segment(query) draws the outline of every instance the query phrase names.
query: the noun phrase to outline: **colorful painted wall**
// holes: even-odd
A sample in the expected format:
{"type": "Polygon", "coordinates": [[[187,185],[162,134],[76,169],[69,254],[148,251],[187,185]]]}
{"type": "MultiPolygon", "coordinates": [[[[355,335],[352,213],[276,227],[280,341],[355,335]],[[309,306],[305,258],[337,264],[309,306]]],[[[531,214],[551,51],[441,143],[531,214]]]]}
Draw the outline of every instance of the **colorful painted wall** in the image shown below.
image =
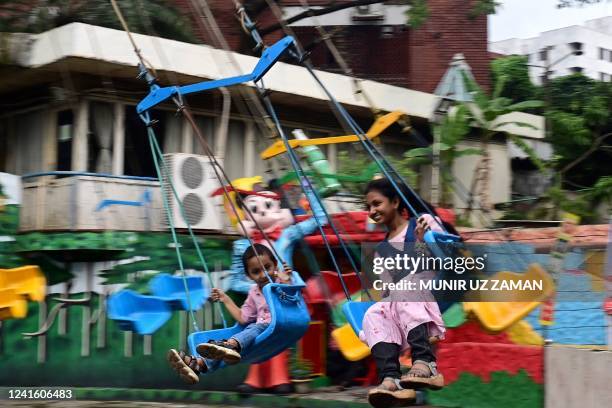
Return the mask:
{"type": "MultiPolygon", "coordinates": [[[[573,248],[565,258],[561,272],[556,275],[557,299],[554,309],[554,324],[550,326],[540,325],[541,306],[502,332],[491,332],[472,316],[463,314],[456,308],[447,312],[445,318],[450,326],[446,340],[440,343],[438,352],[439,366],[446,379],[447,387],[440,391],[428,393],[428,403],[437,406],[494,407],[544,407],[545,384],[544,379],[544,339],[548,339],[557,344],[598,348],[609,346],[607,335],[609,328],[604,304],[606,296],[605,285],[607,233],[598,245],[582,248],[573,248]]],[[[491,273],[516,270],[517,260],[525,265],[534,262],[547,266],[551,260],[549,254],[543,253],[542,244],[513,244],[514,248],[506,254],[498,253],[489,265],[491,273]]]]}
{"type": "MultiPolygon", "coordinates": [[[[186,388],[168,367],[164,356],[168,349],[182,346],[191,327],[186,312],[175,311],[170,320],[151,336],[142,336],[121,331],[115,322],[106,318],[106,300],[109,294],[126,287],[146,294],[147,282],[159,272],[173,272],[177,267],[177,259],[170,235],[165,233],[94,232],[74,233],[33,233],[17,235],[17,228],[19,208],[15,205],[5,205],[0,213],[0,268],[5,270],[31,264],[40,266],[47,281],[46,300],[40,303],[29,301],[26,318],[12,318],[8,316],[0,322],[0,385],[41,385],[186,388]],[[60,302],[57,298],[67,298],[72,302],[60,302]],[[98,262],[83,262],[96,258],[98,262]]],[[[231,240],[198,238],[212,271],[229,268],[231,240]]],[[[246,366],[240,365],[226,369],[221,373],[208,375],[198,386],[189,388],[229,390],[240,383],[246,374],[246,366]]],[[[182,234],[179,238],[186,269],[202,270],[189,237],[182,234]]],[[[220,318],[214,314],[209,305],[195,313],[200,327],[210,328],[220,325],[220,318]]],[[[223,274],[214,273],[216,280],[223,274]]]]}

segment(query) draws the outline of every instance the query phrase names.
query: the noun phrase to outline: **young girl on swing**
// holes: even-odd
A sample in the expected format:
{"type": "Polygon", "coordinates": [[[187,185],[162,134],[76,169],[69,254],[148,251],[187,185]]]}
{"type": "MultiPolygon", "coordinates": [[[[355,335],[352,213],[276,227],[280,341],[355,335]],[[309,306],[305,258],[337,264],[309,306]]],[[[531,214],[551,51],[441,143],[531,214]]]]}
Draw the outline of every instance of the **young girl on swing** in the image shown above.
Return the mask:
{"type": "MultiPolygon", "coordinates": [[[[440,389],[444,384],[443,376],[437,372],[435,356],[430,341],[442,337],[445,331],[440,310],[432,294],[428,291],[417,292],[411,291],[409,301],[400,301],[406,300],[406,294],[392,293],[383,293],[383,299],[369,308],[363,319],[363,331],[360,336],[368,345],[375,360],[381,382],[379,386],[371,390],[368,395],[369,402],[376,407],[385,407],[397,402],[411,402],[415,397],[414,389],[423,388],[440,389]],[[401,376],[399,359],[400,353],[409,348],[412,359],[412,367],[407,375],[401,376]]],[[[365,191],[369,217],[378,224],[387,226],[388,232],[385,242],[378,246],[376,256],[388,256],[385,252],[391,246],[403,247],[405,243],[413,242],[418,246],[427,230],[442,231],[439,219],[435,220],[431,215],[427,214],[408,220],[408,208],[390,181],[384,178],[371,181],[365,191]]],[[[416,203],[412,194],[402,188],[402,192],[417,212],[433,212],[432,208],[424,208],[416,203]]],[[[401,279],[414,279],[418,275],[393,276],[395,272],[385,271],[382,276],[394,281],[401,279]]]]}
{"type": "Polygon", "coordinates": [[[196,351],[204,358],[187,355],[174,349],[169,350],[167,357],[168,362],[185,382],[194,384],[198,382],[200,373],[204,373],[208,370],[208,366],[216,361],[223,361],[228,364],[238,363],[241,359],[241,353],[245,353],[253,344],[256,338],[269,326],[271,319],[270,311],[262,292],[263,287],[269,283],[268,276],[277,283],[289,283],[291,271],[289,267],[285,266],[285,272],[278,272],[274,256],[271,250],[266,245],[255,243],[245,251],[242,257],[243,266],[249,278],[255,283],[250,289],[243,305],[240,309],[230,297],[221,290],[216,288],[212,289],[211,300],[222,302],[236,321],[247,327],[229,339],[199,344],[196,351]]]}

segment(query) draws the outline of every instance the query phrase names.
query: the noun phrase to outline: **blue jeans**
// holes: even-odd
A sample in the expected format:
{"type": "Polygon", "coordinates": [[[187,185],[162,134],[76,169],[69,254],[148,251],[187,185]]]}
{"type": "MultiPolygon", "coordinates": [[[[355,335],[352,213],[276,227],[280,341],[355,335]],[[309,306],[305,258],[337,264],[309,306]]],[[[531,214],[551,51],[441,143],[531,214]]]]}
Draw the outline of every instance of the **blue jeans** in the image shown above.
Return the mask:
{"type": "Polygon", "coordinates": [[[258,335],[262,333],[270,325],[267,323],[260,324],[256,323],[251,323],[245,327],[242,331],[231,337],[239,343],[240,347],[240,353],[242,354],[251,347],[258,335]]]}

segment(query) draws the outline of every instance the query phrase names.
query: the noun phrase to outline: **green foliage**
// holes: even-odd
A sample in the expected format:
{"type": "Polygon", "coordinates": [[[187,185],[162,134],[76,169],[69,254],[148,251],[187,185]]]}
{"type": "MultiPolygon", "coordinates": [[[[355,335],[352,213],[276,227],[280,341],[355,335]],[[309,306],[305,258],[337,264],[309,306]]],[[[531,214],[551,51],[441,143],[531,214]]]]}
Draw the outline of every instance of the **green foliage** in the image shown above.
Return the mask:
{"type": "Polygon", "coordinates": [[[553,205],[553,207],[549,209],[543,208],[534,210],[532,217],[536,219],[559,219],[561,211],[569,212],[576,215],[580,216],[582,222],[587,223],[594,222],[595,214],[592,208],[592,203],[589,202],[586,195],[570,193],[561,189],[559,186],[552,186],[546,193],[544,198],[549,200],[553,205]]]}
{"type": "Polygon", "coordinates": [[[524,56],[508,56],[506,57],[494,59],[491,64],[492,79],[494,84],[498,84],[503,77],[508,85],[504,87],[499,96],[508,98],[515,102],[535,99],[536,93],[536,88],[531,81],[529,75],[528,59],[524,56]]]}
{"type": "MultiPolygon", "coordinates": [[[[487,95],[485,91],[470,77],[464,73],[464,80],[473,97],[475,106],[471,104],[464,105],[469,109],[471,121],[479,131],[482,150],[482,162],[476,167],[476,171],[483,171],[481,181],[485,186],[489,186],[490,170],[490,160],[488,150],[488,143],[494,135],[502,130],[504,126],[509,125],[524,127],[533,127],[526,123],[514,121],[504,121],[500,118],[509,113],[542,107],[544,102],[537,100],[528,100],[515,103],[509,98],[502,96],[504,90],[510,79],[506,74],[498,76],[491,96],[487,95]],[[483,169],[479,170],[482,164],[483,169]]],[[[490,204],[488,199],[489,193],[486,187],[480,187],[480,203],[484,208],[488,208],[490,204]]],[[[471,212],[476,191],[479,187],[477,183],[472,183],[467,213],[471,212]]],[[[525,152],[529,155],[534,155],[533,149],[525,152]]],[[[476,173],[472,180],[478,180],[476,173]]],[[[537,160],[535,154],[533,160],[537,160]]]]}
{"type": "Polygon", "coordinates": [[[3,209],[0,210],[0,235],[15,235],[17,232],[19,220],[19,207],[16,205],[5,205],[3,209]]]}
{"type": "Polygon", "coordinates": [[[15,205],[5,205],[3,209],[0,212],[0,268],[12,268],[24,265],[23,260],[15,254],[15,242],[13,237],[17,234],[18,225],[19,207],[15,205]]]}
{"type": "Polygon", "coordinates": [[[587,125],[592,128],[605,125],[610,119],[609,115],[610,101],[612,97],[612,85],[608,82],[602,82],[591,79],[581,74],[575,74],[571,75],[552,79],[547,87],[540,90],[544,96],[549,92],[550,103],[553,108],[584,117],[587,125]]]}
{"type": "Polygon", "coordinates": [[[602,177],[612,174],[612,162],[608,153],[602,149],[595,149],[592,154],[582,158],[597,143],[605,144],[606,140],[598,140],[612,131],[612,83],[595,81],[580,74],[552,79],[547,88],[540,90],[542,94],[548,96],[550,103],[547,113],[547,117],[551,125],[550,138],[556,157],[555,167],[560,170],[579,159],[571,169],[562,175],[564,179],[563,187],[582,188],[588,188],[592,186],[602,177]]]}
{"type": "MultiPolygon", "coordinates": [[[[93,1],[51,0],[33,2],[26,0],[17,0],[0,6],[0,31],[39,33],[74,22],[79,22],[117,29],[122,29],[117,17],[108,1],[97,0],[93,1]]],[[[154,35],[186,42],[197,42],[190,23],[171,3],[163,0],[116,0],[131,31],[149,35],[154,35]]]]}
{"type": "Polygon", "coordinates": [[[449,384],[443,390],[427,393],[427,399],[429,404],[441,407],[459,407],[482,408],[497,407],[501,408],[528,407],[538,408],[543,406],[543,386],[535,382],[525,371],[521,370],[518,374],[514,375],[504,371],[494,372],[490,374],[491,380],[486,382],[477,376],[469,373],[462,373],[457,380],[449,384]]]}
{"type": "MultiPolygon", "coordinates": [[[[408,19],[408,22],[411,27],[415,29],[421,27],[426,22],[430,15],[430,12],[427,4],[427,0],[410,0],[410,8],[405,13],[408,19]]],[[[501,5],[501,2],[494,0],[476,0],[473,6],[470,10],[467,15],[468,18],[473,19],[482,15],[486,15],[495,14],[497,7],[501,5]]]]}
{"type": "Polygon", "coordinates": [[[412,28],[418,28],[424,24],[428,18],[430,13],[427,4],[427,0],[412,0],[410,8],[406,11],[406,15],[408,18],[408,22],[412,28]]]}
{"type": "MultiPolygon", "coordinates": [[[[338,173],[367,175],[368,179],[360,178],[354,182],[347,180],[343,180],[343,185],[348,192],[359,195],[363,194],[364,183],[367,183],[377,173],[381,172],[377,164],[372,160],[370,156],[363,152],[355,153],[350,153],[347,151],[340,151],[338,154],[338,173]]],[[[399,158],[390,156],[386,156],[386,158],[408,184],[416,187],[418,179],[418,174],[415,169],[418,165],[428,161],[418,157],[412,157],[409,150],[399,158]]]]}
{"type": "Polygon", "coordinates": [[[406,153],[406,157],[422,160],[421,164],[427,163],[428,164],[433,163],[434,147],[439,151],[440,157],[440,164],[442,180],[442,205],[451,204],[452,198],[451,194],[453,186],[453,181],[452,170],[453,164],[457,158],[469,155],[477,155],[482,153],[481,149],[469,148],[460,149],[458,145],[470,131],[469,121],[469,110],[465,105],[461,105],[444,117],[441,124],[434,126],[435,139],[440,141],[438,145],[434,145],[423,148],[412,149],[406,153]]]}
{"type": "Polygon", "coordinates": [[[498,8],[502,3],[498,1],[492,0],[477,0],[474,5],[472,9],[467,16],[473,19],[481,15],[488,15],[495,14],[498,8]]]}
{"type": "Polygon", "coordinates": [[[478,110],[470,109],[472,113],[471,118],[481,130],[482,134],[487,141],[496,132],[506,125],[511,124],[518,126],[529,127],[533,127],[526,123],[513,121],[511,122],[502,122],[498,120],[501,116],[514,112],[543,107],[544,103],[539,100],[528,100],[515,103],[509,98],[502,96],[504,89],[511,79],[506,75],[502,75],[498,77],[492,95],[488,96],[484,90],[472,79],[464,74],[464,79],[468,88],[472,94],[478,110]]]}
{"type": "Polygon", "coordinates": [[[596,182],[592,189],[587,192],[587,197],[590,201],[599,202],[606,201],[611,204],[612,200],[612,176],[603,176],[596,182]]]}
{"type": "Polygon", "coordinates": [[[292,348],[290,352],[290,374],[292,379],[299,380],[308,379],[313,377],[313,366],[311,362],[303,359],[299,357],[296,349],[292,348]]]}

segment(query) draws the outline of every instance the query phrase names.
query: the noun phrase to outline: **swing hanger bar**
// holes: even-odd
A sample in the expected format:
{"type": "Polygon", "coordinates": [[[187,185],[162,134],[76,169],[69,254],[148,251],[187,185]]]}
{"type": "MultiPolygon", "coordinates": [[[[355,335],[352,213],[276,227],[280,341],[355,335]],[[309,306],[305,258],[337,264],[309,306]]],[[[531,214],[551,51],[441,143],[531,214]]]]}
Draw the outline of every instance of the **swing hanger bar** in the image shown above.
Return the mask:
{"type": "MultiPolygon", "coordinates": [[[[332,136],[320,138],[304,139],[292,139],[289,141],[292,148],[296,148],[305,146],[347,143],[361,141],[357,135],[347,135],[343,136],[332,136]]],[[[394,123],[399,121],[406,113],[399,111],[394,111],[378,118],[372,125],[365,135],[370,139],[378,137],[385,130],[394,123]]],[[[269,159],[278,155],[287,152],[282,140],[278,140],[261,153],[260,157],[265,160],[269,159]]]]}
{"type": "Polygon", "coordinates": [[[139,78],[145,78],[150,87],[150,92],[137,106],[137,111],[140,115],[163,102],[169,99],[214,89],[236,85],[251,81],[258,82],[287,51],[291,47],[295,45],[294,40],[292,36],[287,36],[264,50],[257,64],[251,73],[212,81],[205,81],[189,85],[179,86],[160,87],[155,83],[155,79],[149,72],[143,64],[139,64],[140,70],[139,78]]]}

